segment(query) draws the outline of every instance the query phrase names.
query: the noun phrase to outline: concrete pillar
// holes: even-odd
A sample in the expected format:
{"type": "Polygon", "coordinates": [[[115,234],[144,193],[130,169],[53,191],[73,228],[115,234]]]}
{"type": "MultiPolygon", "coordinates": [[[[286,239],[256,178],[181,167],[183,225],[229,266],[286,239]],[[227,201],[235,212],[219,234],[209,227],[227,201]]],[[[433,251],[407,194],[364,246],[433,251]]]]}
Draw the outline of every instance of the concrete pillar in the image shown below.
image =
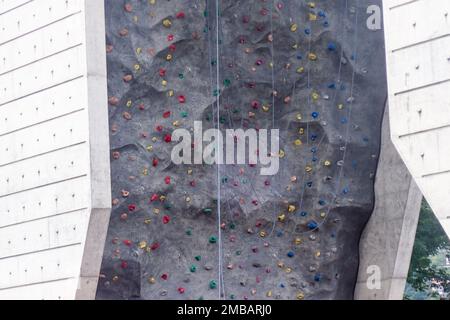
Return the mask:
{"type": "Polygon", "coordinates": [[[422,198],[422,195],[391,141],[390,137],[388,108],[387,107],[383,123],[381,151],[375,185],[375,206],[373,214],[364,231],[360,241],[360,263],[358,280],[355,292],[355,300],[397,300],[402,299],[408,273],[422,198]]]}

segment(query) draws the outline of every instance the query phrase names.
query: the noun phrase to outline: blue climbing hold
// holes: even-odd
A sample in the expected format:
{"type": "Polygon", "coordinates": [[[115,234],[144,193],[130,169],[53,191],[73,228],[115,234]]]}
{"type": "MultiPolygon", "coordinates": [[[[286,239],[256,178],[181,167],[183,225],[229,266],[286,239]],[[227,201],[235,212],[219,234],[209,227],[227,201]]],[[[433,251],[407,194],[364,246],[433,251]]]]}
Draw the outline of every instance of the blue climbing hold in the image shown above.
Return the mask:
{"type": "Polygon", "coordinates": [[[329,43],[328,46],[328,50],[330,51],[334,51],[338,48],[337,47],[335,43],[329,43]]]}
{"type": "Polygon", "coordinates": [[[315,274],[314,279],[315,282],[320,282],[321,280],[321,274],[315,274]]]}
{"type": "Polygon", "coordinates": [[[318,226],[317,222],[314,221],[310,221],[307,225],[308,229],[310,230],[314,230],[318,228],[318,226]]]}

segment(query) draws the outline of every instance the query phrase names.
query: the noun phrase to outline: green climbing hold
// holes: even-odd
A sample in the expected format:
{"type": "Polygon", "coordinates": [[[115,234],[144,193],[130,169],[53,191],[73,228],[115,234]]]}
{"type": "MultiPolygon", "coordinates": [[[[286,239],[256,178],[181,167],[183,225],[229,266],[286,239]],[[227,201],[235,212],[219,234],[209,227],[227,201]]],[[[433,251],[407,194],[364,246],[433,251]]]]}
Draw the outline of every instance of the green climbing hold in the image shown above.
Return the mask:
{"type": "Polygon", "coordinates": [[[217,284],[215,280],[211,280],[213,281],[210,281],[209,285],[210,289],[215,289],[217,288],[217,284]]]}
{"type": "Polygon", "coordinates": [[[187,111],[183,111],[182,113],[181,111],[181,117],[183,118],[187,118],[188,116],[188,112],[187,111]]]}
{"type": "Polygon", "coordinates": [[[193,274],[194,273],[197,271],[197,267],[195,265],[191,265],[190,270],[193,274]]]}
{"type": "Polygon", "coordinates": [[[210,243],[213,244],[217,243],[217,237],[213,236],[211,236],[209,240],[210,243]]]}
{"type": "Polygon", "coordinates": [[[224,85],[225,87],[229,87],[231,84],[231,80],[227,79],[224,80],[224,85]]]}
{"type": "Polygon", "coordinates": [[[201,256],[196,256],[195,259],[197,261],[201,261],[201,256]]]}
{"type": "Polygon", "coordinates": [[[186,235],[191,236],[192,236],[192,230],[187,230],[186,233],[186,235]]]}

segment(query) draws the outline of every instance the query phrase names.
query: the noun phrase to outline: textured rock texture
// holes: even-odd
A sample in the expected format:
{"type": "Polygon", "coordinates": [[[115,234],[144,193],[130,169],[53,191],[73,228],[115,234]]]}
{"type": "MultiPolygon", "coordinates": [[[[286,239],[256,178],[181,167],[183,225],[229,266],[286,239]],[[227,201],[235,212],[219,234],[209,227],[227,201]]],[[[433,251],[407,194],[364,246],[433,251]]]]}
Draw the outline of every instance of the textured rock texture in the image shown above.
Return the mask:
{"type": "Polygon", "coordinates": [[[185,0],[106,0],[112,172],[114,204],[97,297],[104,299],[352,299],[358,268],[358,246],[361,233],[373,209],[373,186],[379,151],[381,123],[386,95],[382,31],[371,31],[366,27],[367,7],[372,4],[382,5],[380,0],[295,1],[247,0],[221,0],[218,11],[215,1],[185,0]],[[169,136],[177,128],[192,129],[195,120],[202,120],[204,128],[279,128],[281,132],[280,172],[271,178],[259,175],[259,166],[173,165],[170,156],[174,143],[169,136]],[[222,224],[218,223],[218,207],[222,224]],[[220,106],[220,118],[215,117],[220,106]]]}

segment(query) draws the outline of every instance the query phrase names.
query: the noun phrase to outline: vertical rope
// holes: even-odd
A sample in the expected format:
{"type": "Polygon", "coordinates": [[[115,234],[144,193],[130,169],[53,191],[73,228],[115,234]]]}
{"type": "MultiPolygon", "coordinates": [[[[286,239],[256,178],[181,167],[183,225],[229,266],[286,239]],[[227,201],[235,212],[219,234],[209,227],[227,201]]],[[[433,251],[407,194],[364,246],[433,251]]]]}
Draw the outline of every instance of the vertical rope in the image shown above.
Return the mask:
{"type": "MultiPolygon", "coordinates": [[[[222,152],[220,142],[217,138],[217,147],[216,151],[217,153],[216,157],[217,163],[217,214],[218,228],[219,260],[218,270],[219,274],[218,286],[219,292],[219,299],[220,301],[225,294],[222,292],[223,286],[223,251],[221,221],[221,190],[220,167],[220,160],[222,157],[222,152]]],[[[216,0],[216,68],[216,91],[217,97],[216,112],[217,130],[219,135],[220,129],[220,100],[221,96],[220,87],[220,54],[219,23],[220,15],[219,0],[216,0]]]]}

